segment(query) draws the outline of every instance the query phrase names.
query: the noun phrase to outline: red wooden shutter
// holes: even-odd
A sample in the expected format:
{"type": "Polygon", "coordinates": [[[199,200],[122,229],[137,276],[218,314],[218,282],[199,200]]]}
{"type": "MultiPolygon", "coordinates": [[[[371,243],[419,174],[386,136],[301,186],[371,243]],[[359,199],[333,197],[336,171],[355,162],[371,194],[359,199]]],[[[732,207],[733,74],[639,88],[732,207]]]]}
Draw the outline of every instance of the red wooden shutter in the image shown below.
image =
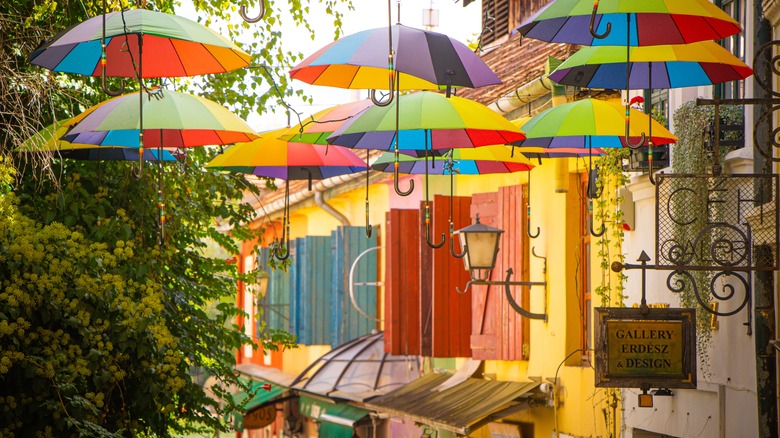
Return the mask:
{"type": "MultiPolygon", "coordinates": [[[[494,286],[477,286],[471,290],[473,307],[471,344],[473,358],[484,360],[518,360],[525,359],[524,354],[527,345],[529,321],[512,310],[507,301],[502,287],[494,286]]],[[[481,223],[505,230],[501,238],[497,262],[490,279],[503,281],[506,276],[506,270],[512,268],[514,272],[513,281],[528,281],[528,241],[526,237],[526,204],[522,186],[501,187],[498,192],[474,195],[471,210],[473,215],[479,213],[481,223]]],[[[524,308],[528,308],[528,288],[515,286],[511,290],[515,300],[524,308]]]]}
{"type": "Polygon", "coordinates": [[[394,355],[421,355],[420,310],[420,241],[421,243],[419,210],[409,210],[391,209],[386,215],[386,231],[385,240],[386,262],[385,295],[385,351],[394,355]]]}
{"type": "MultiPolygon", "coordinates": [[[[471,298],[468,294],[459,294],[455,288],[464,289],[470,277],[464,267],[462,259],[455,258],[450,254],[449,237],[449,196],[434,196],[434,214],[433,239],[438,242],[443,232],[447,240],[444,247],[432,252],[432,285],[431,289],[432,307],[432,357],[471,357],[470,337],[471,333],[469,323],[472,317],[471,298]]],[[[470,213],[471,197],[454,197],[452,200],[454,229],[458,230],[471,224],[470,213]]],[[[460,252],[459,243],[454,242],[456,251],[460,252]]]]}

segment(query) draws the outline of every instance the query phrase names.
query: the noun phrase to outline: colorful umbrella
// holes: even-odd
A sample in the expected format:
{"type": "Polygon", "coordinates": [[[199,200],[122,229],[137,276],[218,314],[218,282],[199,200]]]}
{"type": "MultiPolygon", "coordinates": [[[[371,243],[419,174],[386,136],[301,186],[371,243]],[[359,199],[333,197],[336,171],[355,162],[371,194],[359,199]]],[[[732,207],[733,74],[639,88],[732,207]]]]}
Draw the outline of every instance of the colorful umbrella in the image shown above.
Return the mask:
{"type": "Polygon", "coordinates": [[[392,34],[392,50],[394,54],[389,69],[399,72],[397,90],[433,90],[445,87],[469,87],[473,88],[502,83],[485,63],[464,44],[443,34],[395,24],[391,26],[367,30],[344,37],[324,47],[305,59],[290,71],[291,77],[310,84],[353,89],[391,89],[392,79],[388,81],[388,33],[392,34]]]}
{"type": "MultiPolygon", "coordinates": [[[[475,149],[453,149],[441,156],[431,157],[427,160],[406,155],[402,156],[399,163],[399,172],[407,174],[435,174],[442,175],[453,173],[464,175],[473,175],[516,172],[529,170],[535,166],[527,159],[519,154],[511,155],[511,147],[501,146],[488,146],[475,149]],[[447,164],[451,162],[451,167],[447,164]]],[[[375,170],[386,172],[394,172],[394,153],[384,153],[370,166],[375,170]]]]}
{"type": "Polygon", "coordinates": [[[626,48],[615,46],[583,47],[566,60],[554,71],[550,74],[550,79],[561,84],[591,88],[639,89],[670,88],[710,85],[731,81],[744,79],[753,74],[752,69],[721,46],[711,41],[703,41],[689,44],[640,47],[630,47],[630,82],[626,85],[626,48]]]}
{"type": "Polygon", "coordinates": [[[610,46],[625,45],[627,40],[631,46],[639,46],[692,43],[698,41],[722,39],[741,32],[739,24],[722,10],[707,0],[600,0],[557,0],[549,4],[515,29],[524,36],[549,42],[597,46],[610,46]]]}
{"type": "Polygon", "coordinates": [[[393,102],[390,106],[369,108],[342,125],[326,140],[331,144],[353,148],[387,150],[393,148],[396,139],[395,114],[397,105],[404,108],[398,121],[398,150],[427,150],[481,147],[479,146],[508,144],[524,139],[523,133],[509,121],[480,103],[455,96],[448,98],[441,94],[424,91],[401,96],[398,102],[393,102]]]}
{"type": "Polygon", "coordinates": [[[285,186],[285,204],[283,214],[283,234],[281,242],[286,242],[285,247],[275,247],[272,255],[281,261],[289,258],[289,180],[309,180],[310,190],[312,179],[322,179],[367,169],[363,161],[351,151],[343,148],[300,143],[291,143],[277,139],[286,129],[268,132],[254,141],[235,145],[213,159],[206,167],[213,169],[245,173],[260,176],[286,179],[288,182],[285,186]]]}
{"type": "Polygon", "coordinates": [[[155,98],[150,97],[142,106],[142,112],[138,112],[137,92],[113,98],[95,107],[88,109],[89,113],[68,132],[62,139],[74,143],[89,144],[101,146],[182,148],[207,145],[220,145],[251,141],[259,136],[244,121],[219,104],[201,97],[175,91],[159,89],[155,98]],[[141,132],[140,125],[141,116],[147,120],[141,132]]]}
{"type": "MultiPolygon", "coordinates": [[[[554,153],[557,148],[618,148],[626,146],[625,142],[624,113],[623,108],[613,103],[595,99],[585,99],[553,107],[535,116],[522,126],[527,139],[516,144],[526,146],[550,148],[549,152],[554,153]]],[[[652,120],[653,132],[652,139],[655,144],[665,144],[677,142],[677,137],[641,111],[630,109],[630,117],[633,125],[647,126],[652,120]]],[[[644,134],[633,127],[629,134],[629,139],[636,139],[644,134]]]]}
{"type": "MultiPolygon", "coordinates": [[[[82,149],[62,150],[55,152],[55,157],[79,160],[104,161],[126,161],[139,160],[139,149],[123,148],[106,148],[104,147],[94,148],[82,149]]],[[[149,161],[159,161],[159,155],[157,150],[144,150],[144,160],[149,161]]],[[[168,150],[162,150],[162,161],[167,162],[177,161],[176,157],[168,150]]]]}
{"type": "Polygon", "coordinates": [[[364,99],[328,108],[318,112],[303,120],[300,124],[283,131],[279,139],[295,142],[326,145],[326,138],[341,125],[354,117],[362,111],[374,105],[370,99],[364,99]]]}
{"type": "Polygon", "coordinates": [[[207,166],[209,168],[251,174],[264,177],[279,178],[286,180],[304,180],[323,179],[365,170],[367,166],[354,152],[346,148],[283,141],[278,138],[287,128],[261,134],[260,138],[250,142],[237,144],[228,148],[221,154],[215,157],[207,166]]]}
{"type": "MultiPolygon", "coordinates": [[[[144,78],[175,77],[221,73],[249,66],[251,56],[213,31],[189,19],[165,13],[142,9],[137,9],[105,14],[105,33],[106,43],[105,64],[107,76],[132,78],[140,76],[144,78]],[[139,40],[143,42],[143,54],[139,54],[139,40]],[[143,65],[143,75],[138,71],[139,65],[143,65]]],[[[101,47],[103,15],[92,18],[64,30],[35,49],[29,56],[31,64],[40,66],[53,71],[100,77],[102,72],[101,47]]]]}

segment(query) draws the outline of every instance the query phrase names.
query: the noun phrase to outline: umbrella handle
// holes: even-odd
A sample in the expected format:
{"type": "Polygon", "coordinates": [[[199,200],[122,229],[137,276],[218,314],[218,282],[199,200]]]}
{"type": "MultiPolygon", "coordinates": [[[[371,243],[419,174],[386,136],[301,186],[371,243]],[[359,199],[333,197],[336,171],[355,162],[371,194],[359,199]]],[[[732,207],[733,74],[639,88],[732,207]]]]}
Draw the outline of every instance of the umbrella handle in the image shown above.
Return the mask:
{"type": "Polygon", "coordinates": [[[594,38],[599,39],[604,39],[610,34],[611,30],[611,23],[607,22],[605,32],[602,34],[598,34],[596,31],[594,26],[599,4],[599,0],[594,0],[594,4],[590,19],[589,28],[590,33],[594,38]]]}
{"type": "Polygon", "coordinates": [[[115,97],[120,95],[124,93],[125,87],[125,81],[123,77],[121,80],[121,84],[119,90],[113,90],[109,89],[107,84],[106,77],[106,72],[104,67],[101,76],[101,81],[102,89],[105,94],[109,96],[115,97]]]}
{"type": "Polygon", "coordinates": [[[462,258],[468,253],[468,248],[465,244],[463,247],[463,251],[459,254],[455,252],[454,225],[451,221],[450,224],[450,252],[453,257],[458,258],[462,258]]]}
{"type": "MultiPolygon", "coordinates": [[[[434,249],[438,249],[444,246],[446,242],[446,237],[445,232],[441,234],[442,238],[441,242],[435,245],[431,240],[431,225],[428,215],[427,217],[427,210],[426,212],[425,236],[425,238],[428,246],[434,249]]],[[[426,204],[426,211],[428,207],[426,204]]]]}
{"type": "Polygon", "coordinates": [[[410,185],[408,190],[402,191],[399,186],[399,172],[398,167],[396,162],[396,166],[394,170],[394,188],[396,193],[400,196],[408,196],[413,192],[414,188],[414,180],[409,180],[410,185]]]}
{"type": "Polygon", "coordinates": [[[601,230],[598,232],[595,231],[593,227],[593,216],[591,213],[591,218],[589,226],[591,235],[595,237],[599,237],[605,234],[606,231],[606,227],[604,223],[601,224],[601,230]]]}
{"type": "Polygon", "coordinates": [[[247,15],[247,11],[246,7],[242,5],[239,10],[239,14],[245,22],[250,23],[256,23],[260,21],[263,17],[265,13],[265,9],[264,0],[259,0],[260,12],[256,17],[250,17],[247,15]]]}
{"type": "Polygon", "coordinates": [[[630,138],[628,134],[628,124],[627,126],[626,134],[625,138],[626,146],[630,148],[631,149],[636,149],[643,146],[647,138],[646,134],[642,131],[641,136],[639,142],[635,144],[631,142],[630,138]]]}
{"type": "MultiPolygon", "coordinates": [[[[284,253],[282,253],[279,246],[274,247],[273,252],[273,257],[280,261],[285,261],[290,258],[289,245],[289,236],[288,234],[286,245],[284,249],[284,253]]],[[[281,241],[284,242],[284,240],[281,241]]]]}
{"type": "Polygon", "coordinates": [[[394,100],[394,93],[392,89],[392,78],[391,81],[391,89],[387,100],[381,100],[377,95],[377,89],[369,89],[369,96],[372,102],[376,106],[381,107],[385,107],[390,105],[394,100]]]}

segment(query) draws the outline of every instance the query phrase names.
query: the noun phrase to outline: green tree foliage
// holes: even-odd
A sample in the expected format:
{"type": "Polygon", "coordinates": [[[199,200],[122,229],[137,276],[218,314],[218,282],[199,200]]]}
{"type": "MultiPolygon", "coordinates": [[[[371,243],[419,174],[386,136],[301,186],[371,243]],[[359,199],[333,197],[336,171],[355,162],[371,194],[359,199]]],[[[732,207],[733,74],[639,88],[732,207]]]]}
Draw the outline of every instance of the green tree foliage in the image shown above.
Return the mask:
{"type": "MultiPolygon", "coordinates": [[[[216,151],[203,148],[189,150],[184,161],[159,167],[148,163],[140,177],[134,164],[61,161],[42,154],[19,155],[12,151],[19,143],[53,121],[69,117],[103,99],[98,79],[56,74],[28,65],[26,56],[44,39],[101,11],[101,1],[8,0],[0,6],[0,180],[0,436],[162,436],[199,430],[228,429],[232,412],[241,410],[224,391],[241,386],[233,370],[236,350],[250,342],[234,321],[242,313],[234,304],[237,281],[254,281],[224,260],[206,254],[206,241],[215,242],[230,254],[238,253],[237,242],[256,237],[248,225],[255,214],[249,205],[235,201],[258,191],[242,177],[204,171],[203,166],[216,151]],[[193,370],[212,376],[217,383],[206,390],[192,379],[193,370]]],[[[256,25],[236,24],[237,6],[244,3],[252,13],[258,8],[247,1],[194,0],[195,7],[207,25],[229,22],[218,31],[253,54],[253,64],[260,66],[193,82],[182,80],[176,82],[242,113],[268,111],[277,94],[266,92],[273,87],[282,96],[293,94],[285,71],[303,56],[281,48],[281,17],[308,30],[309,1],[267,2],[265,19],[256,25]]],[[[333,16],[337,36],[342,16],[337,6],[351,7],[349,0],[319,0],[315,6],[333,16]]],[[[266,331],[261,349],[283,348],[295,344],[287,333],[266,331]]],[[[146,8],[171,12],[175,5],[169,0],[147,3],[146,8]]],[[[108,10],[128,7],[127,3],[110,0],[108,10]]]]}

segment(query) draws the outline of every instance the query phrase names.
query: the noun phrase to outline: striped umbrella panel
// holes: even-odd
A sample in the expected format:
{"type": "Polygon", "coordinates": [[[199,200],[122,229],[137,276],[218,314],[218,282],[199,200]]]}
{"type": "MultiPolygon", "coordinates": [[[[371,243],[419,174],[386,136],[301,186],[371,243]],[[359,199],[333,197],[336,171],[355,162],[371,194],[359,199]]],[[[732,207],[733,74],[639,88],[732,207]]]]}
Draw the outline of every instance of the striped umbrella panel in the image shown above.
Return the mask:
{"type": "MultiPolygon", "coordinates": [[[[443,34],[396,24],[392,26],[392,46],[395,53],[394,67],[400,73],[399,88],[403,90],[428,90],[442,88],[448,86],[474,88],[502,83],[493,71],[472,51],[466,45],[443,34]]],[[[352,34],[327,45],[302,61],[290,71],[291,78],[318,85],[355,89],[388,89],[389,82],[388,69],[388,28],[376,28],[352,34]]]]}
{"type": "Polygon", "coordinates": [[[593,7],[593,0],[556,0],[513,30],[524,36],[549,42],[576,44],[590,46],[609,46],[626,45],[628,37],[630,46],[642,46],[672,44],[686,44],[699,41],[722,39],[741,32],[740,24],[722,10],[707,0],[601,0],[594,24],[597,34],[605,34],[608,24],[612,26],[610,33],[603,39],[596,38],[590,34],[590,20],[593,7]]]}
{"type": "MultiPolygon", "coordinates": [[[[149,10],[137,9],[106,14],[106,75],[113,77],[139,77],[138,66],[143,63],[143,78],[178,77],[222,73],[248,66],[251,60],[250,55],[208,28],[185,18],[149,10]],[[139,38],[143,43],[143,59],[139,54],[139,38]]],[[[53,71],[98,76],[102,74],[101,55],[102,16],[97,16],[69,28],[39,46],[29,55],[30,63],[53,71]]]]}
{"type": "MultiPolygon", "coordinates": [[[[752,69],[722,47],[710,41],[683,45],[636,47],[630,49],[630,76],[629,89],[673,88],[693,86],[705,86],[745,79],[753,74],[752,69]]],[[[626,47],[609,47],[584,47],[570,57],[550,74],[550,79],[561,84],[591,88],[605,88],[626,89],[626,47]]]]}

